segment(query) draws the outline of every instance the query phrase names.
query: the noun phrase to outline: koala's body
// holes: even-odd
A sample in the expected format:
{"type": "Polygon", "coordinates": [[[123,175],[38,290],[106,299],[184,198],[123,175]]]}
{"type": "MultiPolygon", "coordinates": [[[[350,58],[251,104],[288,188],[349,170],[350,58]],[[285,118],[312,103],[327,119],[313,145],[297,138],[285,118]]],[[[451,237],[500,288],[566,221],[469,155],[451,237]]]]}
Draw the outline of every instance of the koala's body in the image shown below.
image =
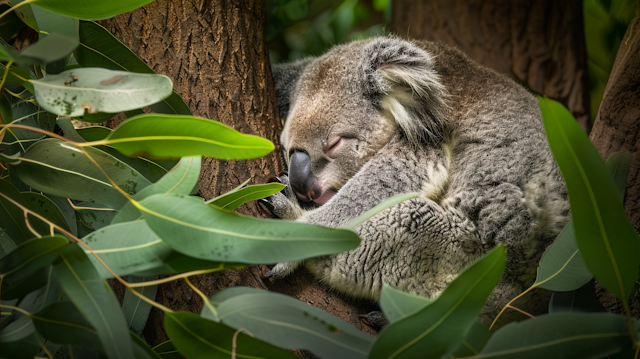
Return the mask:
{"type": "MultiPolygon", "coordinates": [[[[459,51],[441,44],[422,42],[413,43],[395,38],[374,38],[335,47],[323,56],[278,66],[273,71],[281,117],[285,120],[281,141],[289,166],[288,193],[279,193],[268,198],[275,214],[282,218],[338,228],[387,198],[403,193],[420,192],[420,196],[391,207],[359,225],[356,230],[362,240],[359,248],[340,254],[305,260],[304,265],[322,282],[349,295],[377,300],[384,283],[414,294],[434,298],[465,268],[499,243],[507,244],[507,266],[502,279],[480,315],[481,322],[490,323],[502,306],[534,282],[538,262],[544,250],[555,238],[569,219],[566,189],[547,142],[537,100],[533,95],[510,79],[471,61],[459,51]],[[307,211],[300,206],[296,198],[319,206],[307,211]]],[[[519,304],[533,314],[546,310],[545,293],[535,294],[519,304]]],[[[276,264],[271,274],[276,277],[287,275],[303,262],[289,262],[276,264]]]]}

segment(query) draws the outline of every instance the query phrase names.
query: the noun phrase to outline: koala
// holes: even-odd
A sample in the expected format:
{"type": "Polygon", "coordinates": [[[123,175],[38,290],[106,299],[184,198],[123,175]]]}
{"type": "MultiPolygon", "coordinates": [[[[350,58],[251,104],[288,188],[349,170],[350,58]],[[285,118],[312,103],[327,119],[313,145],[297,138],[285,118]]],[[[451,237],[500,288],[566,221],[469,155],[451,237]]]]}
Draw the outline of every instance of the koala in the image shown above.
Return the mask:
{"type": "MultiPolygon", "coordinates": [[[[460,272],[500,242],[507,246],[506,270],[478,319],[488,325],[505,304],[535,282],[537,264],[546,247],[553,241],[570,218],[566,189],[548,145],[536,97],[510,79],[474,62],[458,50],[439,43],[406,41],[395,37],[380,37],[336,46],[322,56],[277,66],[272,70],[280,115],[284,121],[281,142],[289,173],[279,178],[288,188],[264,200],[279,218],[338,228],[385,199],[400,194],[419,191],[420,196],[387,209],[356,227],[361,243],[357,249],[334,255],[278,264],[266,275],[281,279],[303,264],[322,282],[348,295],[377,301],[384,283],[404,291],[429,298],[436,298],[460,272]]],[[[541,290],[513,304],[532,314],[545,313],[550,293],[541,290]]],[[[513,311],[503,316],[501,323],[520,318],[520,313],[513,311]]]]}

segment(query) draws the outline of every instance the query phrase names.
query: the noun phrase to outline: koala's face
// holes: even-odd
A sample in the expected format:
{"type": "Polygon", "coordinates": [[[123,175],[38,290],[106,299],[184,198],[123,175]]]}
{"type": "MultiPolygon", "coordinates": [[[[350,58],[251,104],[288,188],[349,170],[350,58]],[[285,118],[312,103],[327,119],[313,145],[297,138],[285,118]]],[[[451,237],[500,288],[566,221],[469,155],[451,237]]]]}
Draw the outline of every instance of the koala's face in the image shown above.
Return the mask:
{"type": "Polygon", "coordinates": [[[281,138],[289,168],[289,178],[292,188],[300,200],[323,204],[328,200],[380,149],[391,139],[397,128],[394,120],[377,109],[365,94],[361,82],[359,51],[352,46],[346,51],[340,47],[315,60],[306,67],[297,84],[281,138]]]}

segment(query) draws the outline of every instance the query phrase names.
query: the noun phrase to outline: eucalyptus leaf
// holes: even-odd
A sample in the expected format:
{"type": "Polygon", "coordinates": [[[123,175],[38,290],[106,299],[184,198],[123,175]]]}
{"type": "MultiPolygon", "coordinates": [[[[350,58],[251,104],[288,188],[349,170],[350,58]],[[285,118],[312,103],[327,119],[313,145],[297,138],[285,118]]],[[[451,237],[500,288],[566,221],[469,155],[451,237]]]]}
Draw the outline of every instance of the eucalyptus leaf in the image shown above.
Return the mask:
{"type": "Polygon", "coordinates": [[[51,264],[52,261],[58,257],[59,253],[68,247],[69,242],[65,237],[59,236],[34,238],[20,245],[13,251],[4,257],[0,258],[0,275],[3,287],[12,285],[29,276],[39,269],[51,264]]]}
{"type": "Polygon", "coordinates": [[[163,359],[185,359],[185,356],[180,353],[174,346],[170,339],[168,340],[154,347],[153,346],[153,351],[159,355],[163,359]]]}
{"type": "MultiPolygon", "coordinates": [[[[175,251],[158,237],[148,226],[145,221],[132,221],[108,226],[91,233],[82,239],[115,273],[121,276],[133,274],[140,276],[149,276],[204,269],[218,268],[234,268],[239,266],[233,264],[205,261],[185,256],[175,251]]],[[[102,278],[112,278],[111,274],[104,267],[89,251],[85,249],[86,254],[102,278]]]]}
{"type": "Polygon", "coordinates": [[[638,269],[640,265],[640,238],[627,218],[615,185],[609,174],[608,170],[586,135],[566,108],[557,102],[547,99],[539,98],[546,131],[551,149],[566,182],[578,247],[587,266],[596,279],[600,283],[622,301],[625,308],[633,287],[639,276],[638,269]]]}
{"type": "Polygon", "coordinates": [[[462,272],[442,293],[438,298],[412,315],[399,320],[383,328],[371,350],[370,358],[404,358],[427,357],[439,358],[454,351],[464,339],[469,331],[487,299],[497,284],[504,270],[506,259],[506,247],[500,244],[491,251],[462,272]]]}
{"type": "Polygon", "coordinates": [[[208,206],[201,199],[179,195],[158,194],[145,198],[140,204],[146,221],[153,231],[162,235],[162,239],[176,251],[193,257],[212,261],[254,263],[271,263],[295,260],[316,256],[337,253],[356,248],[360,241],[358,237],[353,231],[323,227],[296,222],[255,218],[240,215],[208,206]]]}
{"type": "MultiPolygon", "coordinates": [[[[151,304],[142,300],[141,298],[133,294],[130,290],[126,290],[125,293],[122,305],[122,309],[128,324],[130,330],[135,336],[140,336],[147,322],[148,317],[152,308],[151,304]]],[[[154,302],[158,288],[157,284],[136,289],[134,289],[154,302]]],[[[132,283],[139,283],[158,279],[158,276],[145,277],[127,276],[127,282],[132,283]]]]}
{"type": "Polygon", "coordinates": [[[97,332],[72,302],[66,301],[60,301],[52,304],[31,316],[38,332],[48,339],[60,344],[69,344],[86,345],[98,349],[102,349],[102,344],[97,332]]]}
{"type": "Polygon", "coordinates": [[[170,95],[172,86],[171,80],[166,76],[154,74],[141,74],[97,68],[81,68],[65,71],[57,75],[50,75],[38,80],[29,80],[34,86],[36,99],[43,108],[52,113],[59,115],[75,117],[82,116],[86,109],[89,113],[102,112],[119,112],[143,107],[159,101],[170,95]]]}
{"type": "MultiPolygon", "coordinates": [[[[38,140],[45,138],[45,135],[28,129],[18,128],[7,128],[0,149],[3,149],[5,154],[14,154],[19,152],[24,154],[29,147],[38,140]]],[[[40,128],[38,120],[38,115],[44,111],[37,106],[25,101],[11,103],[12,115],[13,119],[12,123],[36,128],[40,128]]]]}
{"type": "Polygon", "coordinates": [[[251,337],[241,331],[237,332],[236,330],[222,324],[202,318],[194,313],[184,312],[166,312],[164,323],[165,329],[173,344],[180,352],[190,359],[196,359],[227,358],[231,356],[232,351],[236,353],[237,358],[299,358],[294,353],[285,350],[251,337]],[[236,343],[235,351],[231,346],[234,342],[236,343]]]}
{"type": "MultiPolygon", "coordinates": [[[[171,193],[188,195],[197,183],[200,175],[201,165],[201,156],[192,156],[190,157],[183,157],[175,168],[170,171],[155,183],[145,188],[133,197],[139,201],[151,195],[160,193],[169,194],[171,193]]],[[[119,212],[113,220],[112,224],[136,220],[142,217],[140,211],[131,203],[127,203],[119,212]]]]}
{"type": "Polygon", "coordinates": [[[270,153],[275,147],[270,141],[260,137],[241,133],[219,122],[203,118],[178,115],[144,114],[127,119],[122,123],[104,140],[91,143],[95,145],[110,145],[129,157],[143,156],[151,158],[173,158],[200,155],[223,159],[244,159],[260,157],[270,153]]]}
{"type": "Polygon", "coordinates": [[[34,144],[21,159],[21,164],[13,167],[20,179],[35,189],[52,195],[106,205],[115,209],[119,208],[127,202],[126,198],[116,190],[102,171],[103,169],[115,183],[129,195],[133,195],[151,183],[133,169],[115,158],[99,150],[88,147],[83,149],[101,166],[102,170],[95,165],[81,150],[72,145],[57,139],[45,139],[34,144]]]}
{"type": "Polygon", "coordinates": [[[596,297],[595,281],[591,280],[580,288],[572,291],[554,291],[549,302],[549,313],[570,312],[606,312],[606,310],[596,297]]]}
{"type": "Polygon", "coordinates": [[[354,218],[340,228],[351,229],[355,229],[359,225],[367,220],[388,208],[405,201],[419,196],[419,193],[408,193],[394,196],[383,201],[356,218],[354,218]]]}
{"type": "MultiPolygon", "coordinates": [[[[29,192],[22,192],[26,207],[64,229],[70,232],[70,227],[60,209],[48,198],[39,193],[29,192]]],[[[38,232],[42,235],[46,235],[50,233],[50,226],[33,216],[29,215],[29,220],[33,228],[39,227],[38,232]]]]}
{"type": "MultiPolygon", "coordinates": [[[[256,338],[280,347],[288,349],[306,349],[323,358],[367,358],[369,349],[374,339],[354,327],[350,324],[322,310],[294,298],[285,295],[252,288],[239,291],[235,287],[224,290],[226,299],[217,305],[219,320],[224,324],[237,329],[245,328],[256,338]],[[233,291],[239,294],[234,296],[233,291]]],[[[217,295],[210,300],[217,303],[217,295]]]]}
{"type": "Polygon", "coordinates": [[[102,280],[85,254],[76,244],[68,248],[54,266],[55,276],[59,281],[68,297],[83,315],[96,330],[108,358],[133,358],[132,346],[124,317],[117,299],[106,282],[102,280]]]}
{"type": "Polygon", "coordinates": [[[16,205],[16,203],[26,208],[26,204],[20,192],[10,183],[4,180],[0,180],[0,228],[4,229],[16,244],[22,243],[36,236],[32,233],[31,233],[24,220],[24,213],[22,209],[16,205]]]}
{"type": "Polygon", "coordinates": [[[380,306],[387,320],[392,323],[409,316],[433,302],[433,300],[403,292],[385,284],[382,289],[379,301],[380,306]]]}
{"type": "Polygon", "coordinates": [[[219,196],[212,200],[206,202],[209,204],[222,209],[233,210],[244,203],[267,197],[280,191],[286,187],[285,185],[278,183],[271,183],[267,184],[263,184],[250,186],[239,189],[236,191],[231,191],[219,196]]]}
{"type": "MultiPolygon", "coordinates": [[[[76,49],[75,54],[80,64],[85,67],[100,67],[115,70],[121,70],[139,73],[155,73],[126,46],[116,38],[107,30],[103,27],[93,22],[87,21],[80,21],[80,46],[76,49]]],[[[157,103],[150,105],[154,112],[160,113],[190,115],[192,114],[188,107],[174,91],[170,96],[157,103]]]]}
{"type": "MultiPolygon", "coordinates": [[[[30,79],[31,75],[28,69],[17,67],[12,66],[9,70],[5,81],[4,86],[7,87],[17,86],[22,84],[30,79]]],[[[6,69],[6,64],[0,64],[0,70],[3,74],[6,69]]],[[[3,120],[7,123],[11,122],[11,120],[7,121],[4,115],[3,120]]],[[[4,94],[3,94],[3,96],[9,96],[4,94]]]]}
{"type": "MultiPolygon", "coordinates": [[[[539,264],[537,277],[533,287],[539,287],[555,291],[573,291],[585,285],[593,276],[587,267],[578,249],[575,234],[573,221],[571,220],[557,237],[553,244],[548,247],[542,257],[539,264]]],[[[623,198],[630,166],[631,157],[629,153],[613,153],[607,160],[605,164],[610,171],[621,199],[623,198]]]]}
{"type": "Polygon", "coordinates": [[[87,127],[76,129],[76,131],[84,140],[88,142],[101,140],[108,136],[112,131],[112,130],[106,127],[102,126],[90,126],[87,127]]]}
{"type": "Polygon", "coordinates": [[[521,359],[556,358],[599,359],[632,347],[625,317],[607,313],[559,313],[551,315],[543,315],[518,323],[511,323],[501,328],[494,333],[480,353],[479,358],[521,359]]]}
{"type": "Polygon", "coordinates": [[[140,7],[152,1],[153,0],[117,0],[94,2],[95,1],[73,0],[66,0],[62,2],[58,0],[36,0],[34,3],[39,6],[54,12],[60,14],[80,19],[91,20],[97,20],[106,19],[114,16],[140,7]]]}

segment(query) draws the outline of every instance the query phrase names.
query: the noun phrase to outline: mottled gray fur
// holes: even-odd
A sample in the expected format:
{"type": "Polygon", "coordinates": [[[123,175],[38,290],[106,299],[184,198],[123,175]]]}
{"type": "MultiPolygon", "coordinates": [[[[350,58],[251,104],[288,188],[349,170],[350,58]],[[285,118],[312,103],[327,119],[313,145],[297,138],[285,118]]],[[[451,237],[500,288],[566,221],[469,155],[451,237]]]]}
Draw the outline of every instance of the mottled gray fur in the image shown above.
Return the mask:
{"type": "MultiPolygon", "coordinates": [[[[533,95],[510,79],[472,61],[457,50],[438,43],[404,41],[397,38],[375,38],[337,46],[323,56],[278,66],[273,71],[281,117],[286,119],[281,141],[287,157],[294,150],[304,151],[311,157],[313,176],[337,193],[323,205],[311,211],[302,210],[294,195],[279,193],[269,198],[276,214],[283,218],[334,227],[340,226],[391,196],[409,192],[421,192],[421,196],[388,209],[355,228],[363,242],[357,249],[340,254],[305,260],[304,265],[326,284],[350,295],[377,300],[383,283],[414,294],[434,298],[466,267],[500,242],[507,245],[508,260],[504,275],[480,316],[482,322],[488,325],[505,303],[534,283],[538,259],[569,219],[566,190],[547,143],[537,99],[533,95]],[[330,158],[322,151],[326,141],[337,136],[345,140],[330,158]]],[[[547,293],[537,292],[514,305],[535,314],[545,311],[547,293]]],[[[274,276],[281,277],[293,271],[301,262],[278,264],[273,270],[274,276]]]]}

